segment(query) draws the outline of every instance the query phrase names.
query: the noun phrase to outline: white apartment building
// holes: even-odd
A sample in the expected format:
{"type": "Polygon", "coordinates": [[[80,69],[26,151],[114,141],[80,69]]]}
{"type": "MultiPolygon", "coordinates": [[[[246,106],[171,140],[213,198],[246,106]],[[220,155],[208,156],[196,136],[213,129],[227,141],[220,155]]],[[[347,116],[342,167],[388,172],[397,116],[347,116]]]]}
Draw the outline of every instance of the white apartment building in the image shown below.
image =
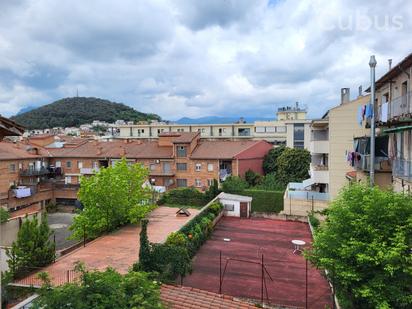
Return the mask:
{"type": "Polygon", "coordinates": [[[162,122],[156,122],[141,124],[127,124],[114,126],[112,130],[118,130],[118,134],[115,138],[128,139],[134,138],[141,139],[157,139],[159,134],[171,132],[200,132],[201,138],[215,140],[221,139],[232,140],[252,139],[253,140],[265,140],[275,145],[285,145],[292,148],[309,148],[310,132],[309,128],[310,120],[306,119],[306,109],[300,107],[297,103],[295,107],[283,107],[278,109],[277,114],[277,120],[269,121],[256,121],[253,123],[246,123],[240,120],[238,123],[222,124],[174,124],[162,122]]]}

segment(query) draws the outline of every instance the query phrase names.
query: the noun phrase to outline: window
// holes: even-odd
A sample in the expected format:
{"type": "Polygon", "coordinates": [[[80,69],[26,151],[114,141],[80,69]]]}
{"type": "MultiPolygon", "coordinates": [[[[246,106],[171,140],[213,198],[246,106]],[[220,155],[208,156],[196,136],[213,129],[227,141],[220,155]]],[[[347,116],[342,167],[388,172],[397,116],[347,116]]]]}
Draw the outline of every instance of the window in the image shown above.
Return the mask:
{"type": "Polygon", "coordinates": [[[177,179],[177,187],[187,187],[187,179],[177,179]]]}
{"type": "Polygon", "coordinates": [[[250,136],[250,128],[238,128],[238,135],[241,136],[250,136]]]}
{"type": "Polygon", "coordinates": [[[200,128],[196,131],[203,133],[205,133],[205,128],[200,128]]]}
{"type": "Polygon", "coordinates": [[[219,135],[220,136],[222,136],[225,132],[225,128],[220,128],[218,129],[219,135]]]}
{"type": "Polygon", "coordinates": [[[71,161],[67,161],[66,163],[66,167],[69,168],[73,167],[72,166],[72,165],[71,161]]]}
{"type": "Polygon", "coordinates": [[[150,164],[149,167],[150,167],[150,171],[155,171],[156,169],[156,164],[150,164]]]}
{"type": "Polygon", "coordinates": [[[178,171],[186,171],[187,169],[187,163],[176,163],[176,167],[178,171]]]}
{"type": "Polygon", "coordinates": [[[23,169],[23,165],[24,164],[20,163],[18,165],[19,170],[22,170],[23,169]]]}
{"type": "Polygon", "coordinates": [[[276,127],[276,132],[279,133],[286,133],[286,126],[280,126],[276,127]]]}
{"type": "Polygon", "coordinates": [[[214,169],[213,163],[208,163],[207,168],[208,172],[212,172],[214,169]]]}
{"type": "Polygon", "coordinates": [[[195,168],[195,169],[197,172],[201,171],[202,164],[200,163],[196,163],[195,168]]]}
{"type": "Polygon", "coordinates": [[[83,162],[82,161],[78,161],[78,163],[77,164],[79,169],[82,169],[83,167],[83,162]]]}
{"type": "Polygon", "coordinates": [[[202,185],[202,183],[200,179],[195,179],[195,186],[197,187],[201,187],[202,185]]]}
{"type": "Polygon", "coordinates": [[[163,162],[163,172],[166,173],[170,173],[171,171],[171,167],[170,162],[163,162]]]}
{"type": "Polygon", "coordinates": [[[61,168],[61,161],[56,161],[56,168],[61,168]]]}
{"type": "Polygon", "coordinates": [[[9,165],[9,172],[10,172],[14,173],[16,170],[16,164],[13,163],[9,165]]]}
{"type": "Polygon", "coordinates": [[[141,134],[144,134],[144,129],[139,129],[137,130],[138,132],[138,136],[141,136],[141,134]]]}
{"type": "Polygon", "coordinates": [[[232,204],[224,204],[224,210],[229,211],[234,211],[234,205],[232,204]]]}
{"type": "Polygon", "coordinates": [[[179,128],[178,127],[177,132],[184,132],[184,128],[179,128]]]}
{"type": "Polygon", "coordinates": [[[208,179],[207,182],[209,187],[213,185],[213,179],[208,179]]]}
{"type": "Polygon", "coordinates": [[[134,128],[130,127],[130,134],[128,135],[133,136],[133,129],[134,128]]]}
{"type": "Polygon", "coordinates": [[[177,146],[177,157],[186,157],[187,153],[186,148],[185,146],[177,146]]]}
{"type": "Polygon", "coordinates": [[[157,133],[160,134],[164,132],[164,129],[157,129],[157,133]]]}
{"type": "Polygon", "coordinates": [[[269,133],[275,133],[277,130],[275,126],[268,126],[266,127],[265,128],[266,132],[269,133]]]}
{"type": "Polygon", "coordinates": [[[255,126],[255,132],[258,133],[265,133],[265,127],[261,126],[257,126],[256,128],[255,126]]]}
{"type": "Polygon", "coordinates": [[[304,146],[304,124],[294,124],[294,148],[303,148],[304,146]]]}
{"type": "Polygon", "coordinates": [[[93,165],[93,169],[98,169],[98,162],[96,161],[94,161],[92,167],[93,165]]]}
{"type": "Polygon", "coordinates": [[[71,176],[66,176],[65,179],[65,184],[71,184],[71,176]]]}

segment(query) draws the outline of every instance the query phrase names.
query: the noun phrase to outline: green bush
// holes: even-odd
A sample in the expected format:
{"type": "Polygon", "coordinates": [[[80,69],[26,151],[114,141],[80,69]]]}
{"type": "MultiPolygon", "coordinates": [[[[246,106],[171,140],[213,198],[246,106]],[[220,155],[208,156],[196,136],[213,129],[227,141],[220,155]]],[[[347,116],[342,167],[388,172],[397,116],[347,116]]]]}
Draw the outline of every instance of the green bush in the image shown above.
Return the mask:
{"type": "Polygon", "coordinates": [[[315,231],[317,230],[320,225],[320,221],[319,220],[312,211],[310,214],[309,212],[308,218],[310,223],[315,231]]]}
{"type": "Polygon", "coordinates": [[[229,176],[222,184],[222,188],[223,192],[237,194],[241,193],[241,192],[247,188],[248,188],[248,183],[244,180],[241,178],[237,176],[229,176]]]}
{"type": "Polygon", "coordinates": [[[2,207],[0,207],[0,223],[2,223],[7,222],[10,216],[9,212],[2,207]]]}
{"type": "Polygon", "coordinates": [[[159,204],[184,205],[202,206],[208,203],[207,198],[205,194],[201,192],[194,188],[188,187],[186,188],[179,188],[170,190],[164,194],[159,201],[159,204]]]}
{"type": "Polygon", "coordinates": [[[250,169],[246,171],[245,176],[245,181],[248,183],[249,187],[253,187],[261,183],[262,179],[262,176],[259,174],[250,169]]]}
{"type": "Polygon", "coordinates": [[[261,190],[280,191],[284,191],[286,187],[286,186],[279,181],[277,175],[275,174],[267,174],[266,176],[262,177],[261,181],[258,185],[253,188],[256,189],[261,190]]]}
{"type": "Polygon", "coordinates": [[[251,207],[251,211],[253,212],[274,213],[278,213],[283,210],[284,205],[283,204],[283,198],[284,192],[280,191],[267,191],[263,190],[247,189],[240,193],[253,198],[251,207]]]}

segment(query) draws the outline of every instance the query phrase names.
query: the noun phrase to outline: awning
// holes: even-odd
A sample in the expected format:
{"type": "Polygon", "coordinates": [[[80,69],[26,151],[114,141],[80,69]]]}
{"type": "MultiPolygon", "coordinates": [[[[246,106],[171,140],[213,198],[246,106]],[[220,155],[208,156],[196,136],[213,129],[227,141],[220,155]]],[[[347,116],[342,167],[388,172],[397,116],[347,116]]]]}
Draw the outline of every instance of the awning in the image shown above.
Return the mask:
{"type": "Polygon", "coordinates": [[[307,179],[303,181],[302,182],[304,188],[306,188],[313,185],[314,183],[315,185],[315,181],[311,178],[310,178],[308,179],[307,179]]]}
{"type": "Polygon", "coordinates": [[[387,129],[383,130],[384,133],[391,133],[403,131],[408,130],[412,130],[412,125],[408,125],[410,126],[403,126],[387,129]]]}

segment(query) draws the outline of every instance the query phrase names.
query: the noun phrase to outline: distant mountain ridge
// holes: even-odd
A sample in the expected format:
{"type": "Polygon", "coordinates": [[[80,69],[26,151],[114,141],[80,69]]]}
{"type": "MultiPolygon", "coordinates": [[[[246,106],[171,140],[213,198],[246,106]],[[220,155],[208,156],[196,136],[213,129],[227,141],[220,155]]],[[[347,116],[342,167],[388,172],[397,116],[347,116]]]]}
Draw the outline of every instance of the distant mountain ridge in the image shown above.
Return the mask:
{"type": "MultiPolygon", "coordinates": [[[[174,122],[178,124],[221,124],[234,123],[238,122],[241,118],[242,117],[231,117],[211,116],[205,116],[207,117],[193,118],[184,117],[174,122]]],[[[256,121],[271,121],[275,120],[275,117],[271,118],[267,117],[243,117],[243,120],[247,122],[248,123],[252,123],[256,121]]]]}
{"type": "Polygon", "coordinates": [[[121,119],[127,121],[161,120],[160,115],[143,113],[121,103],[117,103],[98,98],[90,97],[75,97],[71,98],[65,98],[16,115],[10,118],[28,129],[42,129],[56,127],[77,127],[83,124],[92,122],[96,120],[111,122],[121,119]]]}

